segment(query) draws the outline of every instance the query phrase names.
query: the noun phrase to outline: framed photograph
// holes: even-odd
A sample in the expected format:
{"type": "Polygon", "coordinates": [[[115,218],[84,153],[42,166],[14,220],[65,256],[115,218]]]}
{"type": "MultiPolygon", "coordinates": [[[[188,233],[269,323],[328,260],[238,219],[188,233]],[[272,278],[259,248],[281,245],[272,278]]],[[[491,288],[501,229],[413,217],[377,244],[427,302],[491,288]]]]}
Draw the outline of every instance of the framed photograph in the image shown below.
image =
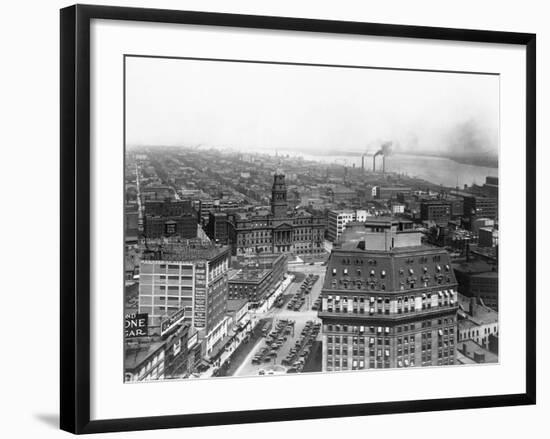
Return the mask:
{"type": "Polygon", "coordinates": [[[61,429],[86,433],[535,404],[535,34],[197,12],[78,5],[61,10],[61,429]]]}

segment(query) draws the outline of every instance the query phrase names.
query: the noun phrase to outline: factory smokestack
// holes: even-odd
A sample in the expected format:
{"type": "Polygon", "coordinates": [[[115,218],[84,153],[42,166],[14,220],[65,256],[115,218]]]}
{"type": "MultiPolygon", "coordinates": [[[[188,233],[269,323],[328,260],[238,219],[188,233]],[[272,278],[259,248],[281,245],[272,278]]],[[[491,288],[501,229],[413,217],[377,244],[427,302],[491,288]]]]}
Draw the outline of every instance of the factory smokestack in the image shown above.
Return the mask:
{"type": "Polygon", "coordinates": [[[383,143],[378,151],[374,154],[373,161],[373,171],[375,171],[375,160],[376,156],[381,155],[383,156],[382,161],[383,159],[382,172],[385,173],[385,160],[386,156],[391,154],[392,141],[388,141],[383,143]]]}
{"type": "Polygon", "coordinates": [[[373,157],[373,173],[376,172],[376,153],[373,157]]]}
{"type": "Polygon", "coordinates": [[[363,154],[362,156],[362,171],[364,171],[365,160],[365,156],[363,154]]]}

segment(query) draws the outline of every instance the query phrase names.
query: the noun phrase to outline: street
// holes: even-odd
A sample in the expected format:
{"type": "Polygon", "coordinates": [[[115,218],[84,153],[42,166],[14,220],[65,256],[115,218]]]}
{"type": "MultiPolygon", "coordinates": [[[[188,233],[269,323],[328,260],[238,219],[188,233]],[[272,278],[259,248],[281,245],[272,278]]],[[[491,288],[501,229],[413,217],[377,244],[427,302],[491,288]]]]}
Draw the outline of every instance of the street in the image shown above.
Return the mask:
{"type": "MultiPolygon", "coordinates": [[[[267,347],[264,336],[260,338],[255,345],[235,371],[234,376],[245,376],[258,375],[262,369],[266,375],[286,373],[288,367],[281,364],[281,362],[295,345],[296,341],[300,338],[300,334],[308,321],[320,322],[317,318],[317,311],[311,309],[313,304],[320,294],[324,280],[325,272],[325,266],[318,264],[313,265],[305,264],[293,265],[289,267],[289,272],[297,276],[285,293],[285,303],[282,308],[278,308],[274,307],[265,313],[256,315],[258,319],[269,319],[273,322],[272,331],[278,320],[290,320],[295,322],[294,327],[294,331],[287,335],[287,339],[278,351],[277,356],[268,362],[257,364],[252,364],[252,360],[261,349],[267,347]],[[313,285],[310,293],[306,295],[305,303],[300,311],[295,311],[287,309],[286,305],[291,297],[299,290],[304,278],[309,274],[315,274],[320,277],[313,285]]],[[[315,370],[310,364],[308,369],[315,370]]],[[[317,336],[318,341],[321,336],[317,336]]]]}

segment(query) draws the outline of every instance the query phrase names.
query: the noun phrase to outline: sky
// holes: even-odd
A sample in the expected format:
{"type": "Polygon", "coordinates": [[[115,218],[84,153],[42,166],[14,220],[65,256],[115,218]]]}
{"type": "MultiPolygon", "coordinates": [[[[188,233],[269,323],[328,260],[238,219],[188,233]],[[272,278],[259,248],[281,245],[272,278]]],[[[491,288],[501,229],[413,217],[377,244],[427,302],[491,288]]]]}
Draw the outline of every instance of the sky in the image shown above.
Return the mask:
{"type": "Polygon", "coordinates": [[[393,149],[405,153],[483,153],[496,156],[498,149],[499,99],[499,77],[495,75],[348,68],[265,64],[196,60],[126,57],[126,146],[197,146],[261,152],[327,153],[337,151],[363,152],[376,150],[382,142],[393,142],[393,149]]]}

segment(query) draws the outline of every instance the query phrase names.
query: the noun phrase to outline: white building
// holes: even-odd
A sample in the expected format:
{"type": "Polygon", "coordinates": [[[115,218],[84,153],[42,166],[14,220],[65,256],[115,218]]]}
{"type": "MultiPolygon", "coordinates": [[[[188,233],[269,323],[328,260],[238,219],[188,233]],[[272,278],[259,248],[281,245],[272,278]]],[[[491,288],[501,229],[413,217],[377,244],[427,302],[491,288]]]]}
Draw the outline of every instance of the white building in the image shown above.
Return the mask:
{"type": "Polygon", "coordinates": [[[328,223],[327,227],[328,231],[328,239],[332,242],[337,241],[342,235],[348,223],[353,222],[364,222],[372,215],[366,210],[350,210],[335,210],[329,211],[328,218],[328,223]]]}

